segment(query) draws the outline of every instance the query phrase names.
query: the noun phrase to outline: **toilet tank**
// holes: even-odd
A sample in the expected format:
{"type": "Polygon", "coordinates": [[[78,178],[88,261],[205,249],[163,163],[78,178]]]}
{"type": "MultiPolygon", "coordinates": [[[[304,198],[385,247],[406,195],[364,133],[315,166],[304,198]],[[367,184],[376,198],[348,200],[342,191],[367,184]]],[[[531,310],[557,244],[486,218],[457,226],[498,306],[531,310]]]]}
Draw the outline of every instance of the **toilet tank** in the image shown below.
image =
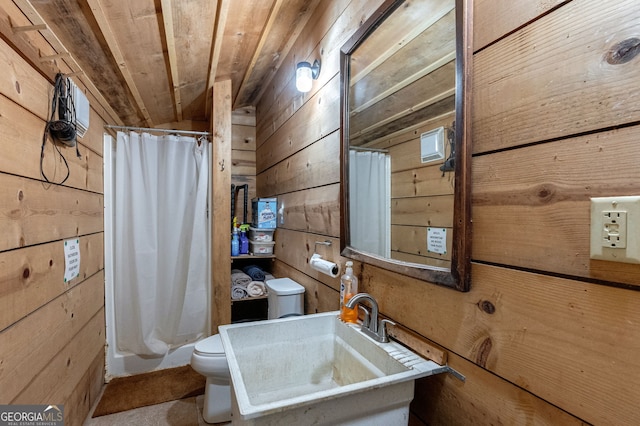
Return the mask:
{"type": "Polygon", "coordinates": [[[304,287],[298,283],[289,278],[279,278],[265,281],[268,292],[268,319],[274,319],[294,315],[304,315],[304,287]]]}

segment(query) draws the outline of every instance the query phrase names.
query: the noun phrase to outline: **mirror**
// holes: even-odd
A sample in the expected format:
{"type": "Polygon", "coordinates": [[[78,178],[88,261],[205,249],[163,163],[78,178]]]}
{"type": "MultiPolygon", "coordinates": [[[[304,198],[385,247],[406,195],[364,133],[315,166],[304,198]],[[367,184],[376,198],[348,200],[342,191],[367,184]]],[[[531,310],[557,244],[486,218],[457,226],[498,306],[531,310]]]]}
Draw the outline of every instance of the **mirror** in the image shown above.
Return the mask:
{"type": "Polygon", "coordinates": [[[341,195],[342,199],[341,232],[342,255],[347,257],[430,282],[465,291],[469,291],[471,225],[470,202],[470,108],[471,22],[472,0],[387,0],[361,27],[341,49],[341,84],[342,142],[341,195]]]}

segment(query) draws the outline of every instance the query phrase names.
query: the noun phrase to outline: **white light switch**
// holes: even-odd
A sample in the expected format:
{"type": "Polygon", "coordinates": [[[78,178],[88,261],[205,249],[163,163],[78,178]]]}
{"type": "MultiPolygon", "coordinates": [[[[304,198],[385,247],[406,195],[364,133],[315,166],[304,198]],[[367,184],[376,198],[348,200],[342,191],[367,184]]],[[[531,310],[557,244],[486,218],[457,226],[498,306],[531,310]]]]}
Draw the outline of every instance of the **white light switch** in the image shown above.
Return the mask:
{"type": "Polygon", "coordinates": [[[591,224],[590,257],[595,259],[629,263],[640,263],[640,196],[625,196],[623,197],[605,197],[591,198],[591,224]]]}

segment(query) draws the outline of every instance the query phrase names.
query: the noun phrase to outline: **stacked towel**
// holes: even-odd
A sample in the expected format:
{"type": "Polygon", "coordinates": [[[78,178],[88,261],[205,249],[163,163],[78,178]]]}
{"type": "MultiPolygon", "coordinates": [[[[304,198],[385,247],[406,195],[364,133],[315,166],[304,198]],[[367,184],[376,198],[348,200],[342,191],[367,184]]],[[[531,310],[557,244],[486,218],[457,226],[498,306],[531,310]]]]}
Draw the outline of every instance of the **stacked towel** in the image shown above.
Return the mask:
{"type": "Polygon", "coordinates": [[[252,281],[264,281],[265,279],[265,273],[261,268],[256,265],[247,265],[249,266],[245,266],[242,270],[243,272],[250,276],[252,281]]]}
{"type": "Polygon", "coordinates": [[[242,299],[248,297],[247,287],[252,281],[251,277],[240,270],[234,268],[231,272],[231,299],[236,300],[242,299]]]}
{"type": "Polygon", "coordinates": [[[248,284],[247,288],[247,292],[250,298],[251,297],[258,297],[262,296],[266,294],[266,288],[263,282],[259,281],[253,281],[248,284]]]}
{"type": "Polygon", "coordinates": [[[233,269],[231,272],[231,277],[232,285],[237,285],[245,287],[252,281],[252,278],[241,270],[237,269],[233,269]]]}
{"type": "Polygon", "coordinates": [[[243,268],[243,270],[236,269],[232,269],[231,274],[231,296],[232,300],[238,300],[250,297],[257,297],[264,296],[268,293],[264,281],[274,279],[274,276],[265,272],[259,267],[255,265],[250,265],[243,268]]]}
{"type": "Polygon", "coordinates": [[[239,300],[248,297],[247,287],[242,286],[238,285],[232,285],[231,292],[231,298],[234,300],[239,300]]]}

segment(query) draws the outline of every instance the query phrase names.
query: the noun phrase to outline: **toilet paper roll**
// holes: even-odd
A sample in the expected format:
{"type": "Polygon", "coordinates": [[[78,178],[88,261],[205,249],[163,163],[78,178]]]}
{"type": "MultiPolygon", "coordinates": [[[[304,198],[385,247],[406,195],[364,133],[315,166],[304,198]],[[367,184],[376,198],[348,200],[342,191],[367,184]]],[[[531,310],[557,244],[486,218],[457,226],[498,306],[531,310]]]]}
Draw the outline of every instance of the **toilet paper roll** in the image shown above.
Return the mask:
{"type": "Polygon", "coordinates": [[[314,254],[309,261],[310,266],[315,270],[323,273],[333,278],[338,277],[340,271],[340,267],[338,264],[322,259],[320,255],[314,254]]]}

